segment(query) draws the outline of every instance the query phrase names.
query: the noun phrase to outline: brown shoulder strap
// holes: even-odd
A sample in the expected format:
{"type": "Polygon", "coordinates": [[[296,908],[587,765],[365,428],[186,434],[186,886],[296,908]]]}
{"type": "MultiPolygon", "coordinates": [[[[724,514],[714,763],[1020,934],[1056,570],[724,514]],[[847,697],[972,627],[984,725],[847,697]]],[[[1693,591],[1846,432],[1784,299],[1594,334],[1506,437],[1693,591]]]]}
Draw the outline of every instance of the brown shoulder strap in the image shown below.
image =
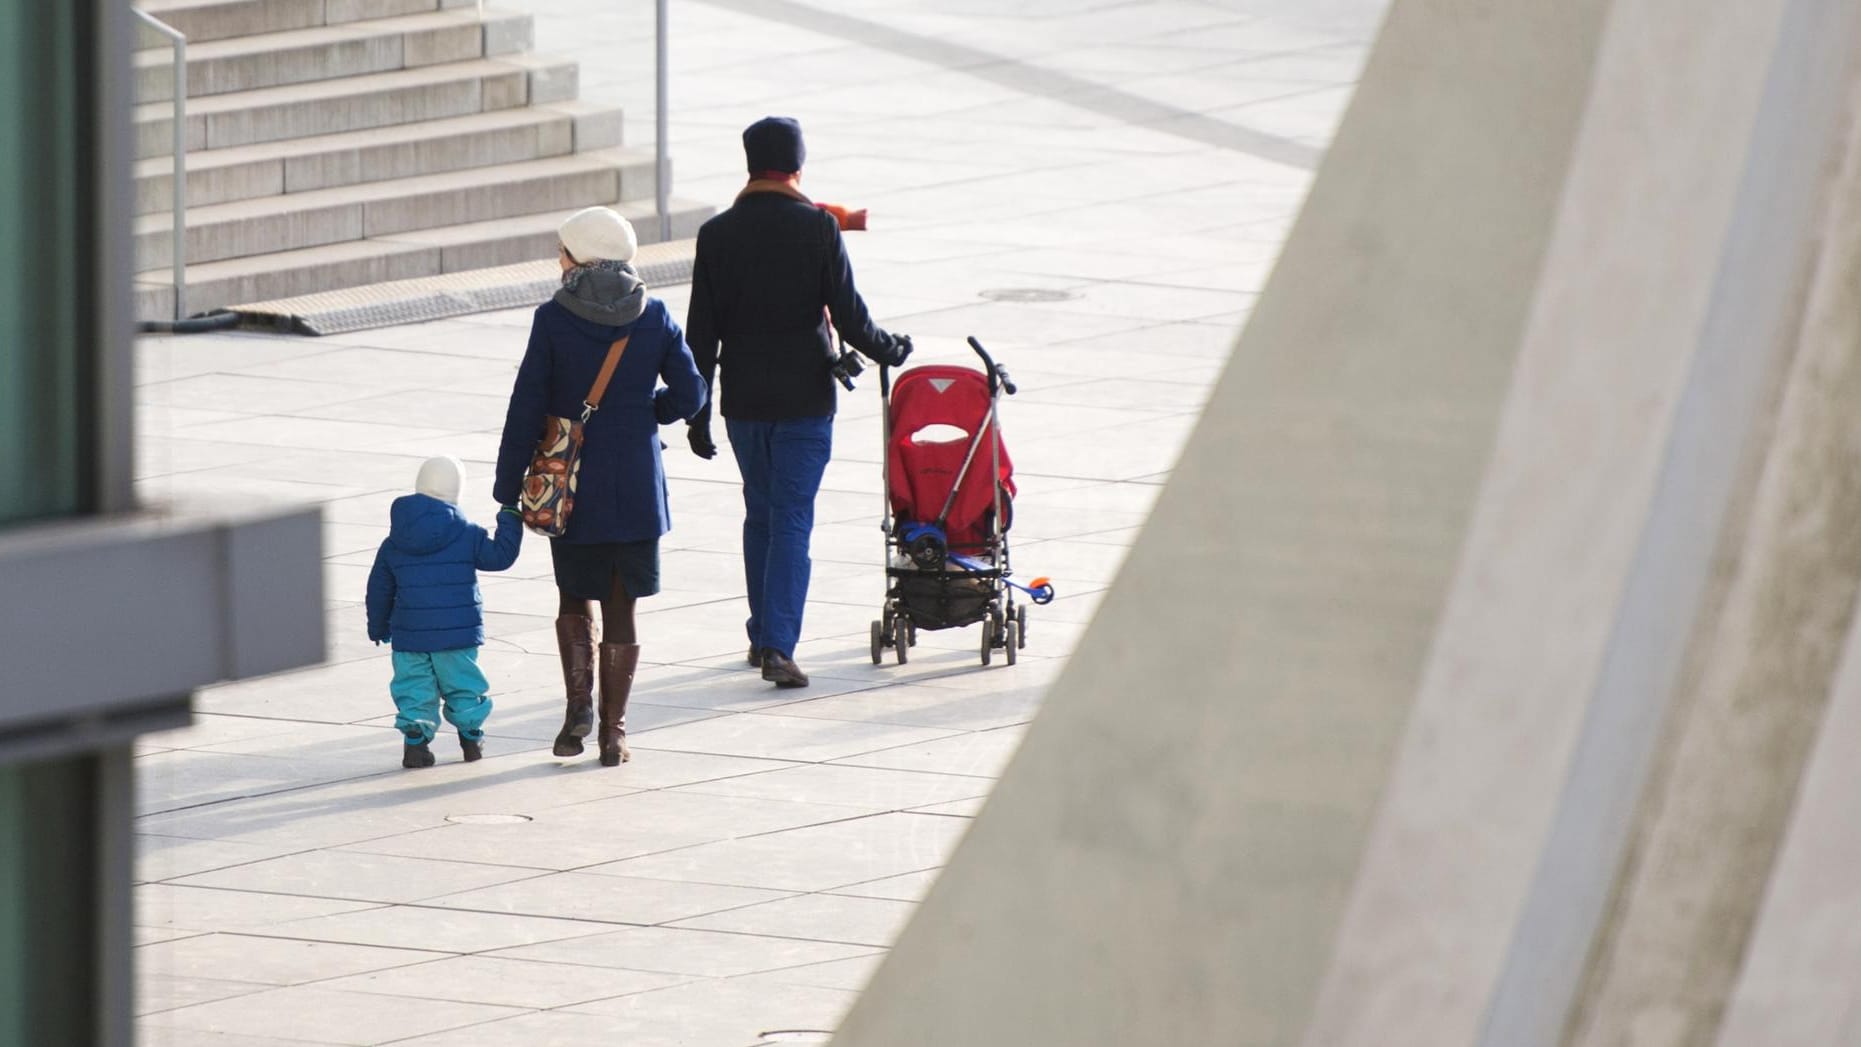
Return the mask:
{"type": "Polygon", "coordinates": [[[613,375],[631,335],[623,337],[612,344],[605,358],[600,371],[584,403],[590,414],[598,406],[613,375]]]}

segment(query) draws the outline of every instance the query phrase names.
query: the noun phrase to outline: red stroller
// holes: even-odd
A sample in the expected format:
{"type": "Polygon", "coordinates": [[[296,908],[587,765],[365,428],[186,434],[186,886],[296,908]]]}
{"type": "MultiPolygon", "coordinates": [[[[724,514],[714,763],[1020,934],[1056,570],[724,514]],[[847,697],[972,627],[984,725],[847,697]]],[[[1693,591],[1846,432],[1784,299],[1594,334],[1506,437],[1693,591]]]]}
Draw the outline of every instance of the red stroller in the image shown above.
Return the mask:
{"type": "Polygon", "coordinates": [[[922,366],[903,372],[894,381],[883,367],[880,376],[884,413],[885,523],[888,589],[881,617],[871,625],[871,654],[875,666],[889,647],[903,665],[920,628],[934,630],[982,624],[980,659],[985,666],[999,648],[1011,666],[1026,641],[1026,607],[1014,601],[1018,591],[1038,605],[1054,599],[1054,588],[1042,577],[1025,587],[1013,581],[1007,538],[1015,489],[1012,464],[1000,436],[998,409],[1001,395],[1017,392],[1008,374],[972,336],[968,342],[985,363],[983,372],[956,366],[922,366]]]}

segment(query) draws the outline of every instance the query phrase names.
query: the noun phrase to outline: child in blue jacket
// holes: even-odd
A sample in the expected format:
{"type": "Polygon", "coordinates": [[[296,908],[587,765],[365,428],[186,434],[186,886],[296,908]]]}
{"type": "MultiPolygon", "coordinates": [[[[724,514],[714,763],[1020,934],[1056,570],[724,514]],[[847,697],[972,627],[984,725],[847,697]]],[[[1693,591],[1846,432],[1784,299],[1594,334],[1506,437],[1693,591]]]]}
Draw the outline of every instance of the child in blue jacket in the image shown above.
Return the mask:
{"type": "Polygon", "coordinates": [[[367,627],[370,640],[392,643],[394,674],[390,690],[398,711],[396,726],[404,736],[403,768],[431,767],[436,761],[429,747],[437,732],[441,698],[445,720],[457,729],[465,762],[482,758],[483,725],[492,709],[487,681],[477,663],[478,647],[484,643],[482,603],[475,572],[506,570],[517,560],[522,536],[521,516],[514,505],[500,510],[495,538],[464,518],[456,506],[464,480],[464,466],[454,457],[430,458],[420,469],[413,494],[396,499],[391,508],[391,532],[378,551],[367,585],[367,627]]]}

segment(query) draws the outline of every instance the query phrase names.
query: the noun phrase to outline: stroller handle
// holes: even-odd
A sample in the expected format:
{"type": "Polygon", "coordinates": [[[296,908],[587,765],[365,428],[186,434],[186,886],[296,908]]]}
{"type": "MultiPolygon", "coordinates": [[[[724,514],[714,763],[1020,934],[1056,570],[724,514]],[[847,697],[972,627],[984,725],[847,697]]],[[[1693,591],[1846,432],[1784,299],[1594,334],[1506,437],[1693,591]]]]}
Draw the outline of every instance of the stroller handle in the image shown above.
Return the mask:
{"type": "Polygon", "coordinates": [[[1009,395],[1016,395],[1017,389],[1005,367],[995,363],[990,355],[975,336],[968,336],[967,343],[982,359],[992,385],[997,385],[1009,395]]]}

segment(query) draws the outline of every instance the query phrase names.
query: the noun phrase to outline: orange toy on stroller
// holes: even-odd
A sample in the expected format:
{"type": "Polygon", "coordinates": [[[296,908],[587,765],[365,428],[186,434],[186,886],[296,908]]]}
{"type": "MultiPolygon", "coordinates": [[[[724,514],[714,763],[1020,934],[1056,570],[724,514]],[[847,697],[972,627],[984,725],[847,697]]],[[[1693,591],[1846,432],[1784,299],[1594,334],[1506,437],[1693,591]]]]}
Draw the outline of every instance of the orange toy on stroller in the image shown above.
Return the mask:
{"type": "Polygon", "coordinates": [[[885,520],[887,593],[881,617],[871,625],[871,656],[878,665],[889,647],[903,665],[920,629],[936,630],[983,624],[979,655],[986,666],[997,649],[1011,665],[1026,642],[1026,605],[1015,603],[1017,591],[1038,605],[1052,601],[1055,590],[1043,577],[1025,587],[1013,581],[1008,540],[1015,489],[1012,463],[1001,437],[998,413],[1002,395],[1015,395],[1016,385],[973,336],[967,341],[984,363],[984,370],[938,365],[915,367],[892,378],[883,367],[880,376],[884,415],[885,520]]]}

